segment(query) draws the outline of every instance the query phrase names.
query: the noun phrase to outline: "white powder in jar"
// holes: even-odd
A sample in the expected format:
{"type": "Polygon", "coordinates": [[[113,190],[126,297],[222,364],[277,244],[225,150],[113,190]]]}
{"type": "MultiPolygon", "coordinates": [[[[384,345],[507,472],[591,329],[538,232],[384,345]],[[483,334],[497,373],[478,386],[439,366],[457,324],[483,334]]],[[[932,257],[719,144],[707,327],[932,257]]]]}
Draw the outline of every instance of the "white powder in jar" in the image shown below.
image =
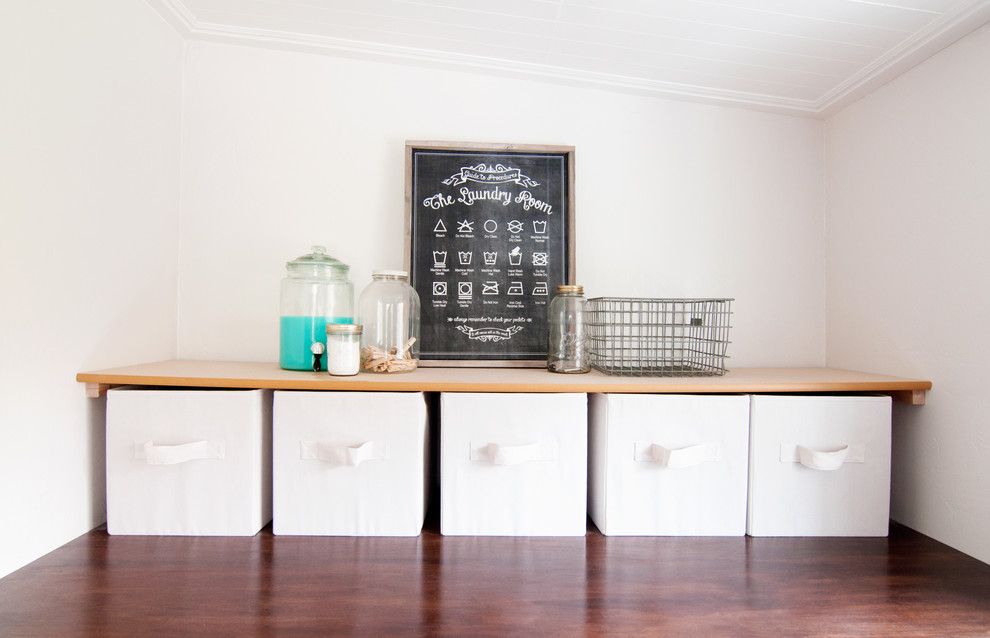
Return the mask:
{"type": "Polygon", "coordinates": [[[334,332],[343,328],[333,328],[328,324],[327,337],[327,369],[329,374],[337,376],[349,376],[356,375],[360,370],[360,326],[347,326],[356,332],[351,333],[334,332]]]}

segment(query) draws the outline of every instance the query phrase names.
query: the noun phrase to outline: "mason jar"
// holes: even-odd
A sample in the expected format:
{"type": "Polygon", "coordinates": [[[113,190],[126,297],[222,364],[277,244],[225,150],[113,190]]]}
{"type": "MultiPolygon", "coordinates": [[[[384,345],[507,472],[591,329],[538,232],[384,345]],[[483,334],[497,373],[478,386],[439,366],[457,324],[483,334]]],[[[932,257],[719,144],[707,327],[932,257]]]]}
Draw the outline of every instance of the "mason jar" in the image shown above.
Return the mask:
{"type": "Polygon", "coordinates": [[[282,369],[301,370],[326,369],[326,324],[353,324],[353,287],[348,278],[349,266],[329,255],[324,246],[313,246],[310,253],[299,257],[286,264],[287,273],[281,284],[280,319],[280,365],[282,369]]]}
{"type": "Polygon", "coordinates": [[[591,368],[587,350],[587,338],[584,325],[586,302],[582,285],[559,285],[555,296],[548,309],[548,322],[549,334],[547,367],[549,371],[559,373],[588,373],[591,368]]]}
{"type": "Polygon", "coordinates": [[[352,376],[358,374],[360,367],[360,343],[363,326],[352,324],[328,324],[326,328],[327,336],[327,371],[333,376],[352,376]]]}
{"type": "Polygon", "coordinates": [[[358,306],[358,318],[363,327],[361,346],[361,370],[368,372],[388,373],[412,371],[418,366],[420,326],[420,302],[418,294],[408,281],[408,273],[404,271],[381,270],[373,273],[373,281],[362,291],[358,306]]]}

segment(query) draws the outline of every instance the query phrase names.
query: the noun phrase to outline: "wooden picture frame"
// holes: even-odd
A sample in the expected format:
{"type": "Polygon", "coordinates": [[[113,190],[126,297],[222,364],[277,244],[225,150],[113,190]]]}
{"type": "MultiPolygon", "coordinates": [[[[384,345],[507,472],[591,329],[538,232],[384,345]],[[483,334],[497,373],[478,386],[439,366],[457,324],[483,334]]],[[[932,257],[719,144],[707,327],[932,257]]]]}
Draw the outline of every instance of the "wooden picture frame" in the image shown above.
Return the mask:
{"type": "Polygon", "coordinates": [[[558,284],[576,282],[574,180],[575,150],[574,146],[432,141],[407,141],[405,147],[405,211],[404,264],[421,299],[422,311],[420,365],[436,367],[544,367],[546,363],[546,310],[558,284]],[[464,301],[454,286],[479,284],[485,296],[464,301]],[[442,268],[423,256],[442,246],[436,253],[449,253],[452,261],[442,268]],[[455,266],[453,249],[464,246],[468,265],[455,266]],[[458,229],[476,213],[477,230],[462,234],[458,229]],[[476,252],[484,263],[471,261],[476,252]],[[519,260],[527,256],[532,259],[523,266],[519,260]],[[539,177],[532,179],[521,166],[539,177]],[[513,227],[524,231],[509,232],[513,227]]]}

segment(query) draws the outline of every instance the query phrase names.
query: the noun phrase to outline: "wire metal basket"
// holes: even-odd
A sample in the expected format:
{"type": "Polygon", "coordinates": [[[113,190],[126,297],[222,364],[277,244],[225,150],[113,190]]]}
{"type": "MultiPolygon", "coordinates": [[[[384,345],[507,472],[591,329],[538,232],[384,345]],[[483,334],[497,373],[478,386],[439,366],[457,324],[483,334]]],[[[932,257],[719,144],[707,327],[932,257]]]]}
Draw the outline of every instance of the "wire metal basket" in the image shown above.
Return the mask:
{"type": "Polygon", "coordinates": [[[732,299],[663,299],[600,297],[589,299],[585,316],[588,339],[588,349],[592,367],[606,374],[636,376],[719,376],[725,374],[732,299]]]}

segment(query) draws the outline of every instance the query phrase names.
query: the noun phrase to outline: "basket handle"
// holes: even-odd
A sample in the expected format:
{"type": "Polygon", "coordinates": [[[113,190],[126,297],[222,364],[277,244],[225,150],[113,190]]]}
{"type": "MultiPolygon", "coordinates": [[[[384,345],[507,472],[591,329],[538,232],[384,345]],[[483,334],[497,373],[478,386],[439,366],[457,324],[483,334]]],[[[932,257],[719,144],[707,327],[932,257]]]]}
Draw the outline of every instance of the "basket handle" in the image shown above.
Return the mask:
{"type": "Polygon", "coordinates": [[[225,458],[225,446],[223,441],[213,441],[201,440],[175,445],[166,445],[156,444],[152,441],[148,441],[135,447],[135,458],[145,461],[149,465],[176,465],[195,460],[221,460],[225,458]]]}
{"type": "Polygon", "coordinates": [[[634,450],[634,461],[654,463],[666,468],[673,469],[696,466],[706,462],[720,460],[720,449],[719,445],[698,444],[677,448],[669,448],[656,443],[636,443],[634,450]]]}
{"type": "Polygon", "coordinates": [[[545,445],[540,442],[535,442],[519,445],[508,445],[495,442],[490,442],[486,444],[471,444],[470,460],[487,462],[493,465],[517,465],[529,462],[540,461],[550,461],[556,459],[556,452],[553,446],[545,445]]]}
{"type": "Polygon", "coordinates": [[[843,464],[849,452],[849,445],[844,445],[834,450],[820,450],[798,445],[797,449],[800,464],[810,469],[826,471],[833,471],[839,469],[843,464]]]}
{"type": "Polygon", "coordinates": [[[786,463],[792,463],[796,462],[809,469],[823,471],[834,471],[840,469],[844,464],[865,462],[866,444],[845,443],[829,447],[815,448],[798,444],[780,444],[780,461],[786,463]]]}
{"type": "Polygon", "coordinates": [[[317,460],[339,466],[358,466],[366,461],[387,459],[387,446],[383,443],[372,441],[366,441],[358,445],[348,446],[316,441],[300,441],[300,458],[306,460],[317,460]]]}

